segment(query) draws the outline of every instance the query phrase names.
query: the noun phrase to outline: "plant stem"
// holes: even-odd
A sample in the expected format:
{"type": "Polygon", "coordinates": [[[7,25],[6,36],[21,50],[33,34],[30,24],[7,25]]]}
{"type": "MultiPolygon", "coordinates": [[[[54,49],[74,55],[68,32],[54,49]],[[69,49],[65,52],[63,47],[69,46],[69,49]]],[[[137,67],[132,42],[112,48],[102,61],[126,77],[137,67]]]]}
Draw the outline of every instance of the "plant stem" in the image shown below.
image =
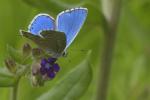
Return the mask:
{"type": "Polygon", "coordinates": [[[107,0],[107,2],[106,4],[106,0],[101,1],[104,2],[105,2],[105,7],[111,7],[104,10],[106,12],[103,12],[107,23],[108,28],[106,29],[104,29],[105,38],[104,43],[105,43],[104,45],[104,49],[101,61],[101,67],[99,75],[101,77],[99,81],[98,91],[97,100],[107,100],[108,86],[109,82],[109,78],[111,71],[111,65],[113,56],[114,46],[115,48],[116,32],[117,29],[119,18],[121,6],[121,0],[107,0]],[[108,4],[108,3],[112,3],[113,4],[108,4]],[[110,5],[112,6],[109,6],[110,5]]]}
{"type": "Polygon", "coordinates": [[[12,89],[12,96],[11,100],[17,100],[17,96],[18,92],[19,80],[21,79],[18,79],[16,83],[12,89]]]}

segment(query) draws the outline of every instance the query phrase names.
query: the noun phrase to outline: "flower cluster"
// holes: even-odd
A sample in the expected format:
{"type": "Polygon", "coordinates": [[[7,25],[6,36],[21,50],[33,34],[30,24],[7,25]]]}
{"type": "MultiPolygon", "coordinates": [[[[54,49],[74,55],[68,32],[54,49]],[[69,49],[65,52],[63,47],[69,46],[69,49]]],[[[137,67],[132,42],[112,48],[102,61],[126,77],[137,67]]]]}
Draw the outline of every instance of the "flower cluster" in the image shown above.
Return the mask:
{"type": "Polygon", "coordinates": [[[51,58],[51,57],[47,59],[45,59],[45,58],[41,60],[41,61],[40,65],[41,63],[40,71],[41,75],[47,75],[47,77],[50,77],[48,78],[53,79],[54,78],[56,74],[60,69],[59,65],[56,63],[55,63],[57,59],[55,58],[51,58]]]}

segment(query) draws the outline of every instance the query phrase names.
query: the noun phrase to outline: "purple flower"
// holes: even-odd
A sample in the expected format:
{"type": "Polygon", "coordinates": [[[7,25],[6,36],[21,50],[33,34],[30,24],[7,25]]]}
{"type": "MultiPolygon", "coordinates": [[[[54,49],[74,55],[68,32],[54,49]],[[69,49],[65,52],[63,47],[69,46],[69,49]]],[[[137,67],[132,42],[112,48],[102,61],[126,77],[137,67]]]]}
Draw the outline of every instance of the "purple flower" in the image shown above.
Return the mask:
{"type": "Polygon", "coordinates": [[[47,59],[46,58],[42,59],[40,65],[41,63],[41,66],[40,71],[41,75],[48,75],[46,76],[50,78],[50,79],[54,78],[56,74],[60,69],[59,65],[56,63],[55,63],[57,59],[55,58],[51,58],[51,57],[47,59]]]}
{"type": "Polygon", "coordinates": [[[46,59],[42,59],[41,62],[41,66],[45,67],[44,66],[47,64],[48,61],[46,59]]]}
{"type": "Polygon", "coordinates": [[[56,62],[55,61],[58,59],[54,58],[48,58],[48,62],[52,64],[56,62]]]}
{"type": "Polygon", "coordinates": [[[48,77],[52,79],[55,77],[55,72],[53,71],[51,71],[47,73],[48,77]]]}
{"type": "Polygon", "coordinates": [[[60,69],[59,65],[58,64],[54,64],[53,67],[54,71],[58,72],[60,69]]]}

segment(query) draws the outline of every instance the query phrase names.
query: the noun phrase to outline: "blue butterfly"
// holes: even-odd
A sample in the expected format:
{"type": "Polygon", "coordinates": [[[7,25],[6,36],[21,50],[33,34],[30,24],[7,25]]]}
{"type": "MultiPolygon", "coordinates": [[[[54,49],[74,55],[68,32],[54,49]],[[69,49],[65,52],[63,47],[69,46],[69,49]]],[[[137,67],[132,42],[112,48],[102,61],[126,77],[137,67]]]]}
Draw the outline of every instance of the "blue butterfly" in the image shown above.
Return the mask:
{"type": "MultiPolygon", "coordinates": [[[[66,50],[70,45],[76,37],[86,19],[88,11],[86,8],[76,8],[68,10],[60,12],[58,15],[55,22],[54,17],[52,17],[47,14],[38,14],[31,22],[28,28],[28,32],[32,34],[28,34],[28,35],[37,36],[35,37],[45,35],[46,37],[51,38],[51,42],[49,38],[49,43],[43,43],[39,46],[44,45],[45,45],[49,48],[48,49],[47,51],[51,51],[50,53],[54,54],[54,57],[58,57],[63,54],[62,53],[66,51],[66,50]],[[63,48],[62,46],[58,47],[55,48],[60,49],[61,49],[60,52],[56,52],[59,50],[55,50],[56,49],[52,46],[56,45],[56,42],[54,42],[56,37],[60,40],[61,36],[63,40],[62,41],[60,41],[59,45],[63,45],[63,48]],[[52,35],[48,37],[49,33],[44,31],[50,31],[50,33],[54,33],[52,35]],[[64,35],[60,34],[60,36],[59,33],[64,33],[64,35]],[[65,43],[61,43],[65,41],[64,40],[66,40],[65,43]],[[55,49],[54,50],[50,50],[53,49],[55,49]],[[52,36],[55,35],[57,36],[52,36]],[[50,46],[47,45],[49,44],[50,46]],[[56,35],[57,33],[58,35],[56,35]]],[[[36,39],[37,42],[41,41],[37,39],[36,39]]],[[[39,44],[38,42],[37,44],[39,44]]],[[[31,39],[31,36],[30,37],[31,39]]]]}
{"type": "MultiPolygon", "coordinates": [[[[76,37],[81,28],[84,23],[87,16],[88,11],[87,8],[83,8],[79,7],[81,8],[76,8],[64,11],[58,14],[56,20],[52,17],[47,14],[38,14],[31,22],[28,28],[28,31],[21,31],[21,34],[26,37],[30,39],[36,43],[39,47],[52,54],[50,58],[47,60],[45,59],[41,60],[41,66],[45,66],[43,67],[41,67],[41,73],[45,74],[45,72],[47,73],[45,69],[45,67],[47,64],[48,61],[50,65],[53,65],[53,70],[54,68],[56,73],[59,69],[59,66],[55,64],[54,63],[58,57],[62,56],[63,53],[66,52],[67,48],[69,47],[76,37]]],[[[49,75],[49,77],[53,78],[55,74],[54,71],[52,74],[52,71],[49,75]]]]}

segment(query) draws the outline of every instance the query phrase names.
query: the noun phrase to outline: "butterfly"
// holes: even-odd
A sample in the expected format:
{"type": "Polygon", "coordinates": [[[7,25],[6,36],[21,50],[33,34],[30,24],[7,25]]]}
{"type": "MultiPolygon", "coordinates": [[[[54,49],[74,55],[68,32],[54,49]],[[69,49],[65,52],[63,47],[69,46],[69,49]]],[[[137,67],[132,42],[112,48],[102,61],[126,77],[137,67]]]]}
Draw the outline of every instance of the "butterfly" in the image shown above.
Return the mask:
{"type": "Polygon", "coordinates": [[[28,27],[28,31],[25,31],[21,30],[21,34],[25,37],[31,40],[37,44],[37,45],[48,53],[54,58],[57,58],[63,55],[63,54],[71,44],[74,40],[78,34],[80,30],[86,19],[88,11],[87,8],[83,8],[79,7],[81,8],[75,8],[63,11],[58,14],[56,20],[52,17],[47,14],[41,13],[43,14],[39,14],[33,18],[33,19],[28,27]]]}

